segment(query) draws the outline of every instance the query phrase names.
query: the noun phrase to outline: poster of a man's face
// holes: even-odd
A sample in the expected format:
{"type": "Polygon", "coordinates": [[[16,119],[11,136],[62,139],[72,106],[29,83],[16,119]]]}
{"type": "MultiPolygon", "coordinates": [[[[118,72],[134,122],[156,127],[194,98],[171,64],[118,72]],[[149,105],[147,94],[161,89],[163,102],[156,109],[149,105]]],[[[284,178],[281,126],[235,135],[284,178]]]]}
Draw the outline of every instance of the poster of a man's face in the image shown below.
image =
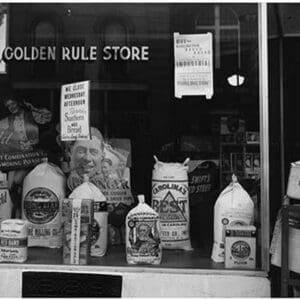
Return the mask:
{"type": "Polygon", "coordinates": [[[101,163],[104,157],[104,148],[103,139],[101,133],[95,129],[92,130],[92,140],[80,140],[75,142],[71,150],[71,170],[75,171],[79,175],[82,177],[85,175],[88,175],[88,177],[93,177],[97,173],[101,171],[101,163]]]}

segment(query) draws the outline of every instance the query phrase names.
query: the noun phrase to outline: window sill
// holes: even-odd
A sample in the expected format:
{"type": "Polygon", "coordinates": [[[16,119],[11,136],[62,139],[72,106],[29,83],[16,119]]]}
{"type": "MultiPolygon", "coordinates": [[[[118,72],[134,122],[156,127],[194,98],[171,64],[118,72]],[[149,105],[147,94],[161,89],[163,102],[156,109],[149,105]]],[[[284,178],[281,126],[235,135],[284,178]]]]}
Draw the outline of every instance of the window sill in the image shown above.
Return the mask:
{"type": "Polygon", "coordinates": [[[107,253],[104,257],[98,258],[92,257],[89,265],[70,265],[62,264],[62,249],[34,248],[29,248],[27,261],[23,264],[7,263],[1,263],[0,268],[29,270],[42,271],[82,272],[99,273],[126,273],[130,272],[137,273],[161,273],[184,274],[210,274],[215,275],[220,274],[252,276],[267,277],[267,272],[258,269],[252,270],[241,270],[225,269],[223,264],[214,263],[208,255],[204,256],[200,250],[187,251],[179,250],[163,250],[162,262],[159,266],[143,265],[128,265],[126,261],[125,248],[124,246],[114,246],[109,248],[107,253]]]}

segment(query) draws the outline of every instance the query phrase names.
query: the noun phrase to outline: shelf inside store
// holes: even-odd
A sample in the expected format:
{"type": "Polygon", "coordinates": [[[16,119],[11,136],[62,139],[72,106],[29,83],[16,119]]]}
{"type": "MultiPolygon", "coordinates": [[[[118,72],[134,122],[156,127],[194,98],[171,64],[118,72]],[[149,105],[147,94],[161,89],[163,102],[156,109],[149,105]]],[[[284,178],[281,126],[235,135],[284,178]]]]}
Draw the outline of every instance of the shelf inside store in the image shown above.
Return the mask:
{"type": "Polygon", "coordinates": [[[36,248],[28,248],[28,258],[25,264],[0,263],[0,273],[2,268],[16,268],[25,270],[73,272],[71,271],[89,272],[93,273],[97,272],[104,273],[116,272],[120,273],[127,272],[169,273],[186,274],[225,274],[255,276],[266,276],[265,272],[258,270],[237,270],[225,269],[223,263],[215,263],[211,260],[210,255],[204,255],[201,251],[196,249],[191,251],[177,250],[163,250],[162,263],[156,266],[146,265],[128,265],[126,261],[125,246],[113,246],[109,248],[105,256],[97,258],[92,257],[88,265],[71,265],[63,264],[62,255],[62,249],[36,248]]]}

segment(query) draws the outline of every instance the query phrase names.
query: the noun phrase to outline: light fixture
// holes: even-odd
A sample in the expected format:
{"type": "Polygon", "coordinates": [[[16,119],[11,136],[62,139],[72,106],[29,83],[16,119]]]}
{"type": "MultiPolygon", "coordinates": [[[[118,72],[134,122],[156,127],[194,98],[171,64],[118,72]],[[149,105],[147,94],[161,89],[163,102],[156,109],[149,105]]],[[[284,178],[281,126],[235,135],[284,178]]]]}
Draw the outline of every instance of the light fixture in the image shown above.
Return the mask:
{"type": "Polygon", "coordinates": [[[230,76],[227,78],[227,82],[230,83],[228,84],[235,87],[243,85],[244,81],[245,81],[245,77],[241,75],[237,74],[234,74],[230,76]]]}

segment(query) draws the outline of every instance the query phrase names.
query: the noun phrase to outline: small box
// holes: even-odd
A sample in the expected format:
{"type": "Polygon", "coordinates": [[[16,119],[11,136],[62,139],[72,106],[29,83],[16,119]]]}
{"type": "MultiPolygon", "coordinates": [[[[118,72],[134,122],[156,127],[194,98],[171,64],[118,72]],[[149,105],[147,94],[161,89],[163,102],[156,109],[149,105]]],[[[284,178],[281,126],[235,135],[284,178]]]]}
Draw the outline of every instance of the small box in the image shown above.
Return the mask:
{"type": "Polygon", "coordinates": [[[23,220],[19,219],[8,219],[1,222],[0,241],[0,262],[9,262],[22,263],[26,261],[27,259],[28,233],[27,222],[23,220]]]}
{"type": "Polygon", "coordinates": [[[259,132],[257,131],[246,131],[246,143],[249,144],[259,144],[259,132]]]}
{"type": "Polygon", "coordinates": [[[225,268],[235,269],[255,269],[256,265],[256,230],[255,226],[246,225],[244,226],[237,225],[235,226],[226,226],[225,233],[225,268]]]}
{"type": "Polygon", "coordinates": [[[236,171],[236,153],[230,153],[230,157],[231,171],[234,172],[236,171]]]}
{"type": "Polygon", "coordinates": [[[223,153],[222,158],[222,170],[225,171],[231,171],[231,160],[230,153],[223,153]]]}
{"type": "Polygon", "coordinates": [[[290,170],[287,187],[287,196],[294,199],[300,199],[300,161],[298,161],[290,164],[290,170]]]}
{"type": "Polygon", "coordinates": [[[260,154],[258,153],[254,153],[253,156],[253,167],[254,173],[259,173],[260,171],[260,154]]]}
{"type": "Polygon", "coordinates": [[[243,172],[244,170],[244,159],[243,159],[244,157],[242,153],[236,153],[236,168],[237,172],[243,172]]]}
{"type": "Polygon", "coordinates": [[[64,199],[62,206],[62,211],[63,231],[64,229],[63,238],[63,262],[66,264],[86,264],[89,262],[90,254],[91,230],[92,222],[94,218],[94,214],[93,205],[94,201],[90,199],[64,199]]]}
{"type": "Polygon", "coordinates": [[[253,157],[252,153],[246,153],[245,156],[245,164],[244,162],[245,168],[245,172],[246,174],[253,173],[253,157]]]}

